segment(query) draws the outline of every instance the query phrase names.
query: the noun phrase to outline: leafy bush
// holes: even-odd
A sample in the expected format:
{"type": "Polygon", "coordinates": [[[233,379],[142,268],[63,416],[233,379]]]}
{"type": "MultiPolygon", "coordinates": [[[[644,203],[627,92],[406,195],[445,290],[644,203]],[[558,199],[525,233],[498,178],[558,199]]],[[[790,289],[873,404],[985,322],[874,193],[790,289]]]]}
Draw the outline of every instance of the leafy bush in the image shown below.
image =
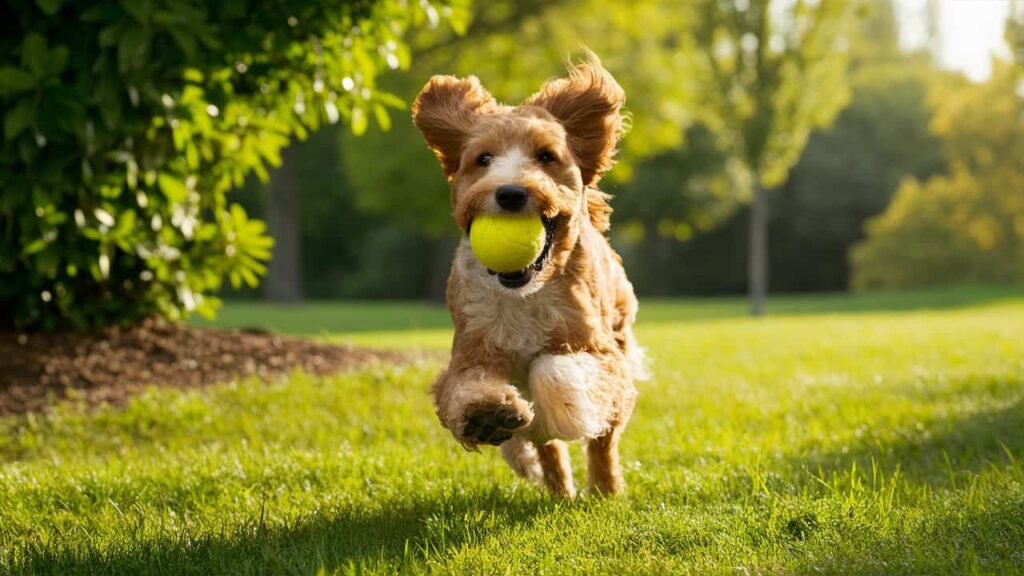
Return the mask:
{"type": "Polygon", "coordinates": [[[980,244],[962,231],[951,215],[981,192],[978,181],[964,170],[957,170],[953,177],[935,177],[923,183],[911,178],[903,182],[886,212],[869,222],[867,229],[870,240],[858,245],[851,254],[855,269],[854,288],[898,288],[991,280],[985,272],[992,268],[991,258],[977,258],[988,242],[980,244]]]}
{"type": "Polygon", "coordinates": [[[379,71],[407,66],[410,55],[401,38],[409,26],[436,25],[442,17],[461,27],[466,12],[461,0],[434,5],[427,1],[383,0],[307,2],[300,0],[229,0],[212,4],[196,0],[13,0],[0,7],[0,104],[4,113],[0,175],[0,323],[33,329],[78,328],[134,321],[155,312],[174,319],[194,311],[210,315],[218,301],[208,295],[228,279],[232,285],[256,285],[271,245],[262,222],[249,219],[242,208],[227,201],[225,193],[253,172],[265,179],[267,165],[276,165],[282,147],[323,123],[347,122],[356,134],[366,130],[371,115],[382,125],[388,124],[388,107],[401,107],[402,101],[375,88],[379,71]]]}

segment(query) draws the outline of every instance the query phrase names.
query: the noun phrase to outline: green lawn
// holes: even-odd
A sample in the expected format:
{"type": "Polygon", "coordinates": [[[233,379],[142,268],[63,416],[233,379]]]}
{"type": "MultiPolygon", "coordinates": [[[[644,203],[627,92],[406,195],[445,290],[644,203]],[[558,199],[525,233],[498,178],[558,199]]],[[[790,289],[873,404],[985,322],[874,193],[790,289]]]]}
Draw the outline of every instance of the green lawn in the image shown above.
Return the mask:
{"type": "MultiPolygon", "coordinates": [[[[440,364],[388,367],[322,379],[301,375],[274,384],[248,380],[199,391],[153,390],[121,408],[87,413],[67,404],[48,416],[0,419],[0,573],[264,574],[453,573],[461,574],[794,573],[909,574],[1024,573],[1024,296],[1011,290],[976,289],[883,295],[776,299],[769,308],[779,314],[759,321],[743,318],[741,300],[644,301],[639,337],[649,347],[655,378],[641,385],[641,400],[622,444],[629,493],[623,498],[557,502],[511,475],[494,449],[466,454],[436,422],[426,390],[440,364]]],[[[225,325],[271,326],[299,334],[329,331],[332,339],[384,345],[444,348],[448,338],[443,310],[415,305],[325,305],[284,310],[237,303],[224,310],[225,325]]]]}
{"type": "MultiPolygon", "coordinates": [[[[296,306],[280,305],[256,301],[232,302],[220,311],[215,322],[196,317],[193,323],[198,326],[206,326],[265,329],[283,333],[319,335],[324,334],[444,329],[452,327],[445,305],[419,302],[348,301],[311,302],[296,306]]],[[[853,295],[843,294],[781,295],[769,299],[768,312],[774,315],[793,315],[855,313],[867,311],[900,311],[956,308],[1024,297],[1024,287],[974,286],[953,288],[939,288],[900,292],[877,292],[853,295]]],[[[640,312],[641,322],[686,322],[745,317],[748,312],[746,300],[734,297],[679,299],[644,299],[640,312]]]]}

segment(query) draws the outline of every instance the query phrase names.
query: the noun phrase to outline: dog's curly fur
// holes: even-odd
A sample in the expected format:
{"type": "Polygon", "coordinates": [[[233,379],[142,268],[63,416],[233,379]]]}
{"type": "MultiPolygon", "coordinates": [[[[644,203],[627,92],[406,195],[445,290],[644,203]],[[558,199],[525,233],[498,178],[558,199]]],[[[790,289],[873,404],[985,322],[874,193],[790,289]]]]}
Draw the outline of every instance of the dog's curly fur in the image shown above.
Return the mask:
{"type": "Polygon", "coordinates": [[[451,187],[451,202],[456,223],[466,233],[476,215],[503,211],[495,199],[497,187],[512,184],[526,188],[527,200],[521,210],[542,216],[550,232],[545,253],[534,265],[520,273],[514,286],[487,269],[472,254],[466,234],[458,246],[448,283],[447,298],[455,329],[451,361],[433,387],[439,419],[468,450],[482,443],[501,445],[504,457],[516,473],[545,485],[553,494],[573,498],[575,491],[565,440],[584,440],[587,444],[590,489],[602,494],[619,493],[624,487],[618,456],[618,441],[632,413],[636,396],[634,381],[643,377],[643,356],[632,334],[638,304],[619,258],[603,234],[609,229],[610,197],[595,188],[599,179],[613,164],[616,143],[621,135],[624,92],[592,53],[565,78],[549,81],[535,94],[516,107],[498,104],[475,77],[434,76],[424,87],[413,105],[413,119],[440,162],[451,187]]]}

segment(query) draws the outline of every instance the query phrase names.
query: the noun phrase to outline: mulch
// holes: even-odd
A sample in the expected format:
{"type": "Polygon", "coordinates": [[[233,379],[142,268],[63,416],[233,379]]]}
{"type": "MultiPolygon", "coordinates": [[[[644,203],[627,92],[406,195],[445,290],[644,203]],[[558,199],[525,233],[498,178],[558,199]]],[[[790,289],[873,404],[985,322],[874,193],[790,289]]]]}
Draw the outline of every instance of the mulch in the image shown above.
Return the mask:
{"type": "Polygon", "coordinates": [[[409,355],[326,343],[254,331],[199,329],[151,318],[140,325],[128,328],[113,327],[88,333],[34,333],[0,332],[0,417],[46,410],[62,399],[73,398],[91,406],[120,403],[149,386],[198,387],[252,375],[265,378],[283,375],[298,369],[317,375],[336,373],[367,366],[378,361],[399,362],[411,360],[409,355]]]}

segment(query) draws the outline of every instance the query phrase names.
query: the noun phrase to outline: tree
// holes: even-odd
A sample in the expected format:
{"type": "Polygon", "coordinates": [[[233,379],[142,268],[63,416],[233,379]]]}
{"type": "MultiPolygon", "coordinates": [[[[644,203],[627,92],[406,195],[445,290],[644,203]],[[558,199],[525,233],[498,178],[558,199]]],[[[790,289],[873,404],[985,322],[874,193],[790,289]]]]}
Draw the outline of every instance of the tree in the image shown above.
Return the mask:
{"type": "Polygon", "coordinates": [[[767,289],[767,190],[785,183],[789,170],[801,154],[812,129],[828,124],[849,99],[846,73],[855,3],[847,0],[821,0],[815,3],[798,0],[792,2],[704,0],[700,3],[694,33],[706,56],[702,70],[708,89],[702,92],[708,125],[719,135],[722,146],[734,157],[742,161],[752,175],[753,184],[749,239],[749,291],[752,315],[762,315],[767,289]]]}
{"type": "Polygon", "coordinates": [[[262,223],[250,220],[240,206],[228,202],[225,193],[252,172],[266,179],[266,166],[278,164],[280,148],[323,123],[347,122],[356,133],[365,131],[370,117],[382,118],[402,101],[376,88],[379,70],[408,66],[409,52],[401,37],[408,28],[449,20],[460,27],[465,10],[461,0],[438,4],[398,0],[317,2],[236,0],[210,4],[193,0],[94,0],[72,3],[55,0],[16,0],[0,6],[0,92],[4,129],[0,167],[0,235],[0,322],[31,328],[85,327],[133,321],[156,312],[175,319],[193,311],[210,314],[218,301],[208,295],[228,279],[232,285],[255,285],[271,248],[262,223]]]}

